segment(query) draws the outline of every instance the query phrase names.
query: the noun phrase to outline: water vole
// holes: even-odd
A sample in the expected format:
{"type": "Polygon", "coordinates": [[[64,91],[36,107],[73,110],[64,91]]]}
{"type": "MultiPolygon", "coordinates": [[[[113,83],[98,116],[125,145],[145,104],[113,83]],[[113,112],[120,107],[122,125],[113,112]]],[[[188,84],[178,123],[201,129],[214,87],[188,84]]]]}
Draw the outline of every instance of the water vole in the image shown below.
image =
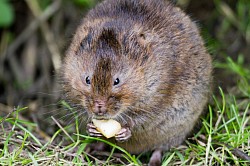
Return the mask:
{"type": "Polygon", "coordinates": [[[120,122],[123,128],[113,141],[130,152],[137,153],[157,149],[151,159],[151,164],[159,162],[159,154],[161,150],[166,150],[182,143],[186,136],[193,128],[207,103],[211,80],[211,59],[205,48],[196,26],[181,10],[170,3],[162,0],[106,0],[90,11],[80,24],[68,49],[62,70],[63,87],[67,99],[79,111],[79,115],[86,119],[88,133],[93,136],[102,136],[95,129],[91,122],[91,118],[100,119],[114,119],[120,122]]]}

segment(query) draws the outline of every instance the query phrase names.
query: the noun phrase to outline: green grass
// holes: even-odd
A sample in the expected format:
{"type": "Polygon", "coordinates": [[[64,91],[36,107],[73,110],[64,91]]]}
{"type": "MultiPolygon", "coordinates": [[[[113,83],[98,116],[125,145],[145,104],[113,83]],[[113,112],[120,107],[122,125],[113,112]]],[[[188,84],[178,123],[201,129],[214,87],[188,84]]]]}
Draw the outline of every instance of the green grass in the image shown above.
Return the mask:
{"type": "Polygon", "coordinates": [[[186,141],[187,145],[183,147],[171,150],[173,152],[167,152],[165,159],[167,163],[170,157],[171,159],[171,163],[181,163],[184,165],[238,165],[249,165],[249,161],[242,159],[250,156],[250,148],[249,144],[250,136],[250,127],[249,123],[250,118],[249,111],[250,101],[243,110],[239,109],[239,104],[235,100],[234,96],[225,97],[225,95],[220,88],[221,96],[220,100],[214,97],[215,103],[215,107],[209,107],[209,115],[202,122],[202,128],[195,136],[191,138],[195,142],[186,141]],[[241,157],[241,151],[243,155],[241,157]]]}

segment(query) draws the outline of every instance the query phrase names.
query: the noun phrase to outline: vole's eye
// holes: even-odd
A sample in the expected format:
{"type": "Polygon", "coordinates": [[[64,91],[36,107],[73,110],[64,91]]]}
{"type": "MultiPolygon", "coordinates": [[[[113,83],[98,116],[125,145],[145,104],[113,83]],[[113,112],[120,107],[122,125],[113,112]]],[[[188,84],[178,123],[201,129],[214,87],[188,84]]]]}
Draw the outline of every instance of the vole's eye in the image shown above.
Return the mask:
{"type": "Polygon", "coordinates": [[[88,75],[85,80],[86,82],[86,84],[90,85],[91,81],[90,82],[90,77],[88,75]]]}
{"type": "Polygon", "coordinates": [[[114,80],[114,86],[119,84],[120,82],[119,78],[116,78],[115,82],[114,80]]]}

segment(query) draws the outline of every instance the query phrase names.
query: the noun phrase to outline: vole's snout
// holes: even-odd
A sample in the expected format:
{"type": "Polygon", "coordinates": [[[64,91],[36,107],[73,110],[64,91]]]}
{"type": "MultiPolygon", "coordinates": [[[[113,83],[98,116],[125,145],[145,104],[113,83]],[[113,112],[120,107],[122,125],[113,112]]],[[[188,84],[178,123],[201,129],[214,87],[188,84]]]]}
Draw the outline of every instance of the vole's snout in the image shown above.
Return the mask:
{"type": "Polygon", "coordinates": [[[95,100],[94,107],[93,111],[96,115],[101,116],[105,115],[107,111],[106,102],[102,100],[95,100]]]}

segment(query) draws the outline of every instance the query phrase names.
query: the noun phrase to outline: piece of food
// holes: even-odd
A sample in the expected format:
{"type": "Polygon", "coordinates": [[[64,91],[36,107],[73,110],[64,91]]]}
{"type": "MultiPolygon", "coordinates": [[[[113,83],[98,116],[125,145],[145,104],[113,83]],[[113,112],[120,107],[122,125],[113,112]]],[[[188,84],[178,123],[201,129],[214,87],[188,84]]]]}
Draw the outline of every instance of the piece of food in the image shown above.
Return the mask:
{"type": "Polygon", "coordinates": [[[106,120],[100,120],[94,119],[92,120],[94,125],[96,126],[98,131],[102,133],[106,138],[110,138],[115,136],[121,129],[121,127],[120,123],[112,119],[106,120]]]}

